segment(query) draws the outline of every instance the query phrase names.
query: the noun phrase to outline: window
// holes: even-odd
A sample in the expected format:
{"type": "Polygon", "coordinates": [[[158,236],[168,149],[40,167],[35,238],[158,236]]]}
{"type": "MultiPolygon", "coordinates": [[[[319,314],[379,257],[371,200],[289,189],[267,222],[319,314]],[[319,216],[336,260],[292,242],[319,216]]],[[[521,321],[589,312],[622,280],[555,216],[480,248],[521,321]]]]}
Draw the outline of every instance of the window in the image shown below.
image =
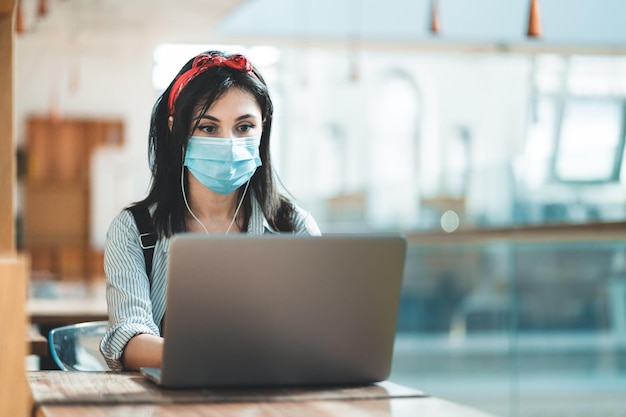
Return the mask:
{"type": "Polygon", "coordinates": [[[555,178],[561,181],[572,182],[601,182],[618,181],[624,146],[624,102],[620,100],[602,99],[581,99],[569,99],[564,105],[562,118],[553,168],[555,178]]]}
{"type": "MultiPolygon", "coordinates": [[[[542,55],[535,58],[534,87],[535,119],[529,130],[528,141],[539,139],[537,135],[541,133],[544,148],[551,149],[549,168],[551,175],[544,179],[566,184],[619,182],[624,149],[626,97],[626,59],[618,56],[572,56],[542,55]]],[[[534,160],[546,157],[538,155],[528,155],[534,160]]]]}
{"type": "Polygon", "coordinates": [[[395,69],[381,73],[380,90],[371,107],[373,124],[371,141],[368,146],[370,151],[369,178],[367,202],[368,220],[375,228],[400,228],[409,229],[417,227],[418,219],[418,170],[419,132],[421,120],[421,104],[418,86],[412,76],[404,71],[395,69]]]}

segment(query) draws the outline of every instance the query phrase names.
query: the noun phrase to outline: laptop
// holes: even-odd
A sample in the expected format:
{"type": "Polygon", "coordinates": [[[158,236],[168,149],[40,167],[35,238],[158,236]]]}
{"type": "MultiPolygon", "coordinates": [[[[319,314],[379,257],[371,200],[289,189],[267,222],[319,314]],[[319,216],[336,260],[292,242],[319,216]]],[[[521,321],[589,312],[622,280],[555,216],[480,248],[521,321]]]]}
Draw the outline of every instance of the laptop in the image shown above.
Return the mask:
{"type": "Polygon", "coordinates": [[[278,387],[360,385],[386,380],[390,372],[407,241],[399,235],[334,235],[314,236],[275,235],[267,236],[180,234],[170,240],[164,350],[161,368],[142,368],[141,373],[164,388],[278,387]]]}

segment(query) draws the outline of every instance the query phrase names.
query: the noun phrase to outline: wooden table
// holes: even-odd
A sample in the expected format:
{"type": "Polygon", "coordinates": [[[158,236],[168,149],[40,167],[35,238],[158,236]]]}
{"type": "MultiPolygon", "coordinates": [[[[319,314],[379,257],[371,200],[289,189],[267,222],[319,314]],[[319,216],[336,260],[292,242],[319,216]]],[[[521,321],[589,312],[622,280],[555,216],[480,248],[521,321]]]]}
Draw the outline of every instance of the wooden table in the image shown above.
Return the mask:
{"type": "Polygon", "coordinates": [[[32,298],[27,300],[26,307],[27,313],[30,318],[30,322],[37,325],[50,325],[59,326],[73,324],[82,322],[108,320],[107,306],[104,298],[85,297],[87,298],[63,299],[64,298],[55,299],[40,299],[32,298]]]}
{"type": "Polygon", "coordinates": [[[39,371],[26,373],[33,399],[32,417],[49,417],[108,416],[123,417],[150,416],[155,417],[184,416],[232,416],[279,417],[283,416],[322,417],[416,416],[425,417],[490,417],[485,413],[457,404],[429,396],[420,391],[398,385],[387,381],[362,387],[269,389],[177,390],[160,389],[136,373],[39,371]]]}
{"type": "Polygon", "coordinates": [[[44,356],[48,355],[48,343],[47,338],[42,335],[36,328],[32,326],[28,326],[26,333],[27,350],[30,354],[40,356],[44,356]]]}
{"type": "Polygon", "coordinates": [[[87,282],[60,282],[48,280],[38,280],[31,283],[31,294],[26,303],[26,310],[32,324],[42,327],[51,326],[55,327],[89,321],[99,321],[108,319],[105,291],[106,287],[105,279],[87,282]]]}

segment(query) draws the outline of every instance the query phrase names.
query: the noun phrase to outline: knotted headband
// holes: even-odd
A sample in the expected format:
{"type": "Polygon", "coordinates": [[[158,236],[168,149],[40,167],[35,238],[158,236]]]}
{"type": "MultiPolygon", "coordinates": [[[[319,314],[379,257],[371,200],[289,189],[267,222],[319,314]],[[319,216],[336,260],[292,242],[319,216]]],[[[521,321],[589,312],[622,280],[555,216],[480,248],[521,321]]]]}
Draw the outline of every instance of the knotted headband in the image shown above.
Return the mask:
{"type": "Polygon", "coordinates": [[[169,94],[168,107],[170,116],[174,116],[175,110],[174,105],[180,94],[187,84],[200,74],[210,68],[215,67],[227,67],[248,73],[256,77],[253,71],[252,65],[245,56],[238,54],[234,54],[228,57],[226,57],[216,54],[201,54],[194,58],[191,68],[179,76],[175,81],[169,94]]]}

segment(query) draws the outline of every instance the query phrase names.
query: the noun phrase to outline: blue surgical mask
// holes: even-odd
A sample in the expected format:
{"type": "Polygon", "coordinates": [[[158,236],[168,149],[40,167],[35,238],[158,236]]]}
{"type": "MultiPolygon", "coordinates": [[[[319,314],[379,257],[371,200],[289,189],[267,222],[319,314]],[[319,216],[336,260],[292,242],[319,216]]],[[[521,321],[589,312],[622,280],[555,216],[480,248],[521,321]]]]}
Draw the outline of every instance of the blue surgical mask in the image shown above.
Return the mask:
{"type": "Polygon", "coordinates": [[[261,162],[259,155],[260,137],[230,138],[216,138],[196,136],[191,136],[188,142],[184,164],[195,178],[206,187],[219,194],[228,194],[234,191],[247,182],[252,176],[261,162]]]}

